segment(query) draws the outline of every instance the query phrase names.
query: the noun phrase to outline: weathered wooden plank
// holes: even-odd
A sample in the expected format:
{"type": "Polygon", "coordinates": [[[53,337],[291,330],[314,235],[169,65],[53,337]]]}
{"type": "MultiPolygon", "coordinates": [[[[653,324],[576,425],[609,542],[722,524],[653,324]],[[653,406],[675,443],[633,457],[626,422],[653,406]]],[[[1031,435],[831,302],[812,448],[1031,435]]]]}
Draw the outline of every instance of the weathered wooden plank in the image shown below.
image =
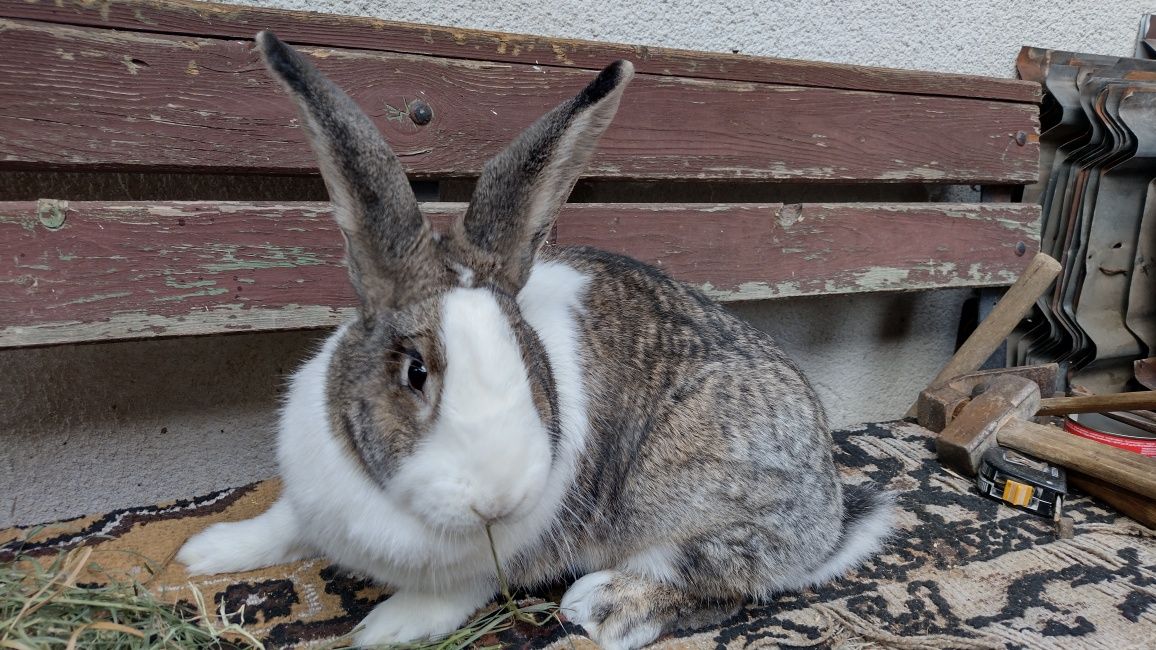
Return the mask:
{"type": "Polygon", "coordinates": [[[410,54],[427,54],[461,59],[596,69],[619,57],[634,60],[639,72],[699,78],[900,93],[994,99],[1034,103],[1041,99],[1038,86],[1005,79],[725,54],[695,52],[638,45],[625,45],[402,23],[372,19],[188,1],[90,0],[0,0],[0,16],[51,22],[193,36],[250,38],[260,29],[272,29],[287,41],[309,45],[352,48],[410,54]]]}
{"type": "MultiPolygon", "coordinates": [[[[235,331],[275,330],[333,325],[354,301],[341,261],[342,245],[325,203],[53,203],[0,203],[0,347],[235,331]]],[[[636,256],[722,300],[748,300],[786,296],[1009,284],[1031,255],[1016,256],[1017,243],[1024,242],[1027,252],[1038,248],[1038,205],[988,204],[644,204],[568,204],[559,220],[555,244],[592,246],[636,256]]],[[[439,228],[463,210],[463,204],[425,204],[424,209],[439,228]]]]}
{"type": "Polygon", "coordinates": [[[1023,242],[1027,250],[1038,248],[1039,206],[1019,204],[837,204],[609,205],[567,213],[557,226],[558,240],[565,245],[587,245],[636,257],[662,268],[673,276],[699,286],[721,300],[749,300],[792,296],[1011,284],[1028,261],[1016,254],[1017,243],[1023,242]]]}
{"type": "MultiPolygon", "coordinates": [[[[248,41],[183,38],[0,19],[0,169],[210,170],[237,172],[312,173],[315,159],[303,139],[291,104],[266,75],[248,41]]],[[[617,118],[602,140],[589,175],[600,178],[689,178],[859,182],[1026,183],[1038,175],[1037,108],[1028,104],[639,75],[626,95],[617,118]]],[[[586,71],[337,49],[314,49],[309,51],[321,69],[349,91],[376,121],[415,178],[474,176],[488,159],[538,116],[579,89],[593,73],[586,71]],[[405,113],[406,104],[421,98],[433,108],[433,121],[418,127],[405,113]]]]}

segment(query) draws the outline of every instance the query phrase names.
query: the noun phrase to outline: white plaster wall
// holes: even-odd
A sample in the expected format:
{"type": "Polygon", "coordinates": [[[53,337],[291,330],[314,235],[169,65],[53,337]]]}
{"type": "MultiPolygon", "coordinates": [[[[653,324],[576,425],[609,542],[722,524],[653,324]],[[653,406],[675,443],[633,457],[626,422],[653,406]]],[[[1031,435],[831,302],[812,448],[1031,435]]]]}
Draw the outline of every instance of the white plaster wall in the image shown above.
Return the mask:
{"type": "MultiPolygon", "coordinates": [[[[269,476],[273,470],[272,440],[277,398],[285,374],[314,346],[318,333],[285,333],[106,344],[0,352],[0,528],[192,495],[269,476]]],[[[252,4],[380,17],[386,19],[610,41],[999,76],[1010,76],[1021,44],[1121,55],[1130,54],[1140,14],[1156,5],[1134,0],[1080,0],[1067,2],[970,0],[803,2],[672,2],[660,0],[594,0],[566,3],[537,0],[460,0],[422,3],[411,0],[252,0],[252,4]]],[[[959,309],[967,292],[954,290],[918,294],[805,298],[733,306],[734,311],[776,336],[812,379],[836,424],[899,417],[920,387],[952,352],[959,309]]]]}
{"type": "Polygon", "coordinates": [[[850,0],[824,2],[812,0],[580,0],[461,0],[422,2],[407,0],[243,0],[243,4],[374,17],[381,19],[563,37],[722,52],[739,51],[746,54],[995,76],[1012,76],[1015,57],[1022,45],[1130,56],[1141,14],[1156,11],[1154,0],[850,0]]]}

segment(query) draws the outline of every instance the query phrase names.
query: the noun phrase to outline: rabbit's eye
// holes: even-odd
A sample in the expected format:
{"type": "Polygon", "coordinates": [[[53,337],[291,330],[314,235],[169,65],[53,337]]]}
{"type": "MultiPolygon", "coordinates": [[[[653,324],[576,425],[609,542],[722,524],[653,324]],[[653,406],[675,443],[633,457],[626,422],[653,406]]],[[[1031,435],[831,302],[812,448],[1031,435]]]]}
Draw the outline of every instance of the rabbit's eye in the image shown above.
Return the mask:
{"type": "Polygon", "coordinates": [[[412,357],[409,362],[406,373],[406,377],[409,387],[417,391],[421,392],[428,375],[428,371],[420,357],[412,357]]]}

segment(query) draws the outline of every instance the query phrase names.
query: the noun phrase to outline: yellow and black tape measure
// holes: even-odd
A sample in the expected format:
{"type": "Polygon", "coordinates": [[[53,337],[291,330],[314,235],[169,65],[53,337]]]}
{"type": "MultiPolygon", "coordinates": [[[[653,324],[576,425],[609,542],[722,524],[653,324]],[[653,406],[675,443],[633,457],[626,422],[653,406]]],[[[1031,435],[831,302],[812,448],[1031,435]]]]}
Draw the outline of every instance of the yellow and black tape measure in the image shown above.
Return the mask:
{"type": "Polygon", "coordinates": [[[1061,509],[1063,500],[1066,495],[1066,477],[1063,469],[1013,450],[1000,447],[995,447],[986,451],[982,458],[976,481],[980,493],[1021,509],[1051,518],[1061,509]]]}

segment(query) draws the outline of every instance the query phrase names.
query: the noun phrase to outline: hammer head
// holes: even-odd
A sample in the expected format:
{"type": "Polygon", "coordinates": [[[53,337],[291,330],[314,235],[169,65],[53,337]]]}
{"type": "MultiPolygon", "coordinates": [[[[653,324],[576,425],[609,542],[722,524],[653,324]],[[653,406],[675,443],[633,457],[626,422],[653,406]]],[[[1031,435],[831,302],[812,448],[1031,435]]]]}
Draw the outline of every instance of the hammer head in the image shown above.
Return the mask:
{"type": "Polygon", "coordinates": [[[989,448],[998,444],[997,433],[1002,426],[1013,418],[1028,419],[1039,410],[1041,396],[1039,386],[1031,380],[1012,375],[1003,375],[976,387],[977,396],[971,398],[945,427],[936,440],[937,456],[942,463],[968,476],[975,476],[984,452],[989,448]]]}
{"type": "Polygon", "coordinates": [[[921,392],[917,401],[917,418],[920,425],[932,431],[938,432],[942,431],[979,390],[988,385],[997,378],[1005,376],[1016,376],[1031,380],[1039,386],[1041,397],[1052,397],[1059,375],[1057,363],[991,370],[961,375],[941,385],[933,386],[921,392]]]}

